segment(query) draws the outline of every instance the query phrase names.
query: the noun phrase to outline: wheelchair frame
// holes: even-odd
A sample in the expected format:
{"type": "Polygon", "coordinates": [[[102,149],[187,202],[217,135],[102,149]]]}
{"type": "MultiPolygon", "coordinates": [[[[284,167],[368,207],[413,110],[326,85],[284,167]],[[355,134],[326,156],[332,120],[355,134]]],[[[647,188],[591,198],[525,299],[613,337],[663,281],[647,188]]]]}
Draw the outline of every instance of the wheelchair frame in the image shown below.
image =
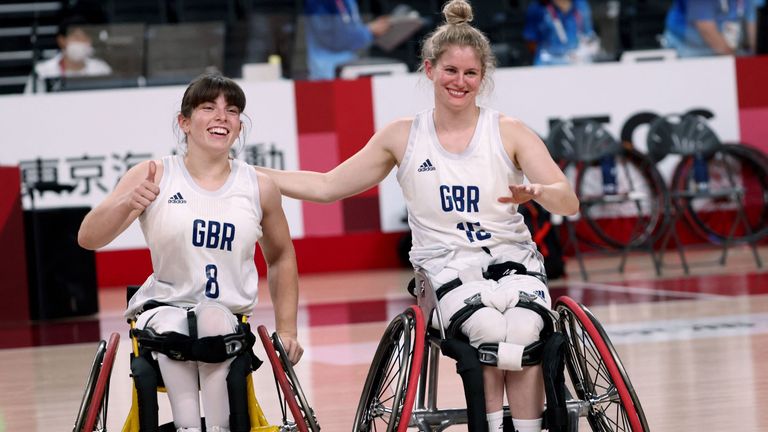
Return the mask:
{"type": "Polygon", "coordinates": [[[89,431],[106,431],[106,426],[110,378],[119,344],[120,335],[116,332],[111,334],[109,341],[100,340],[86,383],[84,394],[78,412],[73,429],[74,432],[89,431]]]}
{"type": "MultiPolygon", "coordinates": [[[[368,374],[355,417],[352,431],[384,430],[388,432],[404,432],[409,427],[416,427],[423,432],[441,431],[450,426],[467,422],[467,409],[438,409],[437,404],[437,382],[440,346],[445,337],[443,322],[434,289],[424,275],[416,272],[416,289],[417,305],[411,306],[392,320],[381,339],[368,374]],[[434,312],[440,331],[440,337],[428,334],[423,321],[434,312]]],[[[617,354],[600,323],[588,309],[567,296],[561,296],[555,303],[555,311],[551,314],[557,331],[566,335],[568,342],[565,363],[576,399],[567,388],[568,431],[578,431],[580,417],[585,417],[592,430],[645,432],[649,430],[641,405],[627,374],[617,354]]],[[[509,415],[509,408],[505,407],[505,415],[509,415]]]]}
{"type": "MultiPolygon", "coordinates": [[[[255,395],[252,374],[246,377],[248,397],[248,409],[252,432],[320,432],[320,426],[304,394],[279,336],[275,333],[270,337],[265,326],[260,325],[257,330],[270,362],[281,402],[282,422],[280,426],[272,425],[267,421],[255,395]],[[294,421],[289,420],[286,404],[294,421]]],[[[119,344],[120,335],[116,332],[111,335],[108,343],[102,340],[97,347],[96,354],[86,383],[86,387],[72,432],[106,431],[109,385],[112,370],[119,344]]],[[[139,432],[138,393],[134,382],[132,386],[132,405],[123,426],[123,432],[139,432]]],[[[131,336],[132,346],[132,355],[138,355],[139,349],[137,339],[131,336]]],[[[172,422],[160,426],[161,431],[165,430],[176,431],[172,422]]],[[[135,326],[135,320],[128,320],[132,330],[135,326]]],[[[158,391],[165,392],[164,388],[158,386],[158,391]]]]}

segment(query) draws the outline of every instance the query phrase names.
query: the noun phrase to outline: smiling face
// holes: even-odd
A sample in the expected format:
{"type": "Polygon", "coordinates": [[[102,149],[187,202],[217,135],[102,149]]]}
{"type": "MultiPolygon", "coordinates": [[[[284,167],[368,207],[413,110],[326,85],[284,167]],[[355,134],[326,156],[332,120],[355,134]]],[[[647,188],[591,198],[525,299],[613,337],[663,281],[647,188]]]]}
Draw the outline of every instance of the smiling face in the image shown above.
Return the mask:
{"type": "Polygon", "coordinates": [[[460,109],[469,106],[475,106],[475,100],[483,79],[482,65],[476,52],[472,47],[452,45],[447,48],[434,65],[428,60],[423,64],[427,77],[434,82],[435,97],[436,103],[454,109],[460,109]]]}
{"type": "Polygon", "coordinates": [[[189,118],[180,113],[178,119],[181,130],[186,134],[188,150],[196,148],[211,150],[215,152],[228,152],[234,141],[238,137],[241,128],[240,111],[238,107],[228,103],[224,95],[220,94],[214,101],[202,102],[193,110],[189,118]]]}

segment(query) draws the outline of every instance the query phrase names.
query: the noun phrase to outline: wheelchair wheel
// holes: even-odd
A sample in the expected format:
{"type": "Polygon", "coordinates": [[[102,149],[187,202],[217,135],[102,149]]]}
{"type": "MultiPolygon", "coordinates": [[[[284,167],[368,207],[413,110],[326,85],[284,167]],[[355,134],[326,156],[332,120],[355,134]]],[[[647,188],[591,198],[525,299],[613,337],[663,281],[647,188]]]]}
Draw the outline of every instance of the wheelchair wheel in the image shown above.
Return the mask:
{"type": "Polygon", "coordinates": [[[411,306],[391,321],[380,341],[367,377],[353,423],[353,431],[358,432],[380,431],[395,432],[405,432],[409,424],[414,403],[419,375],[423,358],[425,333],[424,322],[421,310],[415,306],[411,306]]]}
{"type": "Polygon", "coordinates": [[[582,235],[582,240],[599,248],[615,248],[620,249],[650,244],[661,235],[666,220],[664,214],[668,204],[668,193],[662,177],[649,157],[633,149],[625,149],[615,156],[615,173],[616,193],[610,194],[604,193],[602,182],[602,168],[600,160],[577,164],[576,192],[579,197],[584,223],[597,240],[582,235]]]}
{"type": "Polygon", "coordinates": [[[754,242],[768,235],[768,167],[765,156],[755,149],[742,145],[731,144],[723,145],[712,155],[706,159],[706,192],[697,191],[694,157],[690,156],[682,159],[675,169],[672,185],[674,203],[682,212],[692,230],[700,237],[714,244],[721,244],[725,241],[739,243],[754,242]]]}
{"type": "Polygon", "coordinates": [[[281,407],[283,418],[283,424],[287,426],[292,430],[297,430],[301,432],[319,432],[320,428],[313,410],[309,405],[300,386],[292,365],[288,358],[282,342],[276,332],[270,337],[265,326],[259,325],[257,330],[272,367],[279,395],[282,392],[282,402],[281,407]],[[289,424],[287,418],[286,404],[296,424],[289,424]]]}
{"type": "Polygon", "coordinates": [[[615,431],[647,432],[649,428],[637,395],[617,354],[604,329],[587,308],[566,296],[562,296],[557,299],[555,308],[559,315],[559,326],[567,337],[569,344],[566,360],[566,366],[577,397],[588,403],[587,420],[594,432],[615,431]]]}
{"type": "Polygon", "coordinates": [[[101,340],[98,346],[86,384],[85,391],[80,406],[73,431],[78,432],[106,431],[107,409],[110,378],[118,347],[120,337],[118,333],[112,333],[108,342],[101,340]]]}

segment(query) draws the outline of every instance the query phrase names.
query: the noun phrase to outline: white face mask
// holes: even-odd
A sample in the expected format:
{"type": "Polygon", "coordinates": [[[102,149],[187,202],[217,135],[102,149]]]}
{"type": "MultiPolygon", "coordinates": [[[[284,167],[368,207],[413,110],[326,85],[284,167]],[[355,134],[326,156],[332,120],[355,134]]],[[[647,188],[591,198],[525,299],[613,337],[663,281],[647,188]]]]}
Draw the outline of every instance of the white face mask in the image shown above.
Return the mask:
{"type": "Polygon", "coordinates": [[[65,50],[65,55],[67,59],[73,62],[83,62],[87,58],[91,56],[93,52],[93,48],[91,44],[84,42],[78,42],[75,41],[67,43],[65,50]]]}

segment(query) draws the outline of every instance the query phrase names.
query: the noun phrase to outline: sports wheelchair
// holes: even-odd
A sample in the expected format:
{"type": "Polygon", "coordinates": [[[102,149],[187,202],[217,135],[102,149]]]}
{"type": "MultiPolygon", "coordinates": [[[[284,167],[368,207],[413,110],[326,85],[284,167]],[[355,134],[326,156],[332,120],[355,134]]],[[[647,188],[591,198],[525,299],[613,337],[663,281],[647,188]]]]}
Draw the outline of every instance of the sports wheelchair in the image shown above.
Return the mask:
{"type": "MultiPolygon", "coordinates": [[[[232,371],[227,379],[232,394],[231,381],[235,381],[235,394],[244,395],[236,401],[230,397],[230,409],[245,416],[244,421],[250,424],[249,432],[320,432],[320,425],[304,394],[278,333],[270,334],[264,325],[258,325],[257,330],[258,337],[263,345],[273,371],[282,417],[280,425],[273,425],[268,422],[255,396],[252,373],[261,365],[261,361],[247,353],[242,358],[238,356],[231,367],[244,375],[242,380],[231,380],[232,371]]],[[[132,349],[131,357],[132,403],[123,427],[122,432],[136,432],[147,429],[155,430],[157,422],[157,404],[156,393],[165,391],[159,369],[148,348],[140,346],[135,320],[129,320],[132,349]],[[140,402],[140,393],[144,400],[140,402]]],[[[119,343],[119,334],[113,332],[108,343],[102,340],[99,345],[88,379],[73,431],[78,432],[106,431],[109,381],[119,343]]],[[[255,342],[246,319],[241,317],[241,327],[246,333],[249,346],[255,342]]],[[[160,426],[159,431],[176,431],[171,421],[160,426]]],[[[134,294],[138,287],[129,287],[128,298],[134,294]]],[[[201,423],[205,431],[205,418],[201,423]]]]}
{"type": "MultiPolygon", "coordinates": [[[[392,320],[380,340],[364,386],[353,424],[353,431],[372,431],[403,432],[409,427],[416,427],[423,432],[441,431],[454,424],[467,424],[470,431],[486,431],[485,410],[470,409],[470,401],[480,396],[484,409],[481,373],[468,380],[464,375],[468,368],[457,361],[457,370],[462,376],[467,409],[437,409],[437,381],[440,350],[456,360],[457,343],[485,364],[494,364],[492,350],[486,350],[483,344],[478,351],[465,341],[446,337],[435,290],[424,275],[418,272],[408,288],[418,301],[392,320]],[[438,330],[425,327],[425,317],[436,319],[438,330]]],[[[540,308],[546,316],[544,329],[540,340],[526,347],[523,356],[523,366],[539,363],[547,340],[557,337],[562,339],[564,367],[543,366],[544,375],[550,374],[554,379],[545,382],[545,386],[561,386],[560,402],[551,397],[551,387],[547,389],[547,410],[559,410],[544,414],[544,429],[574,432],[578,430],[580,417],[585,417],[592,430],[645,432],[649,430],[641,405],[624,368],[604,329],[588,309],[565,295],[556,299],[554,311],[546,310],[522,294],[517,307],[540,308]],[[563,369],[567,370],[572,387],[566,388],[563,369]]],[[[509,408],[505,406],[505,431],[509,425],[509,408]]]]}

